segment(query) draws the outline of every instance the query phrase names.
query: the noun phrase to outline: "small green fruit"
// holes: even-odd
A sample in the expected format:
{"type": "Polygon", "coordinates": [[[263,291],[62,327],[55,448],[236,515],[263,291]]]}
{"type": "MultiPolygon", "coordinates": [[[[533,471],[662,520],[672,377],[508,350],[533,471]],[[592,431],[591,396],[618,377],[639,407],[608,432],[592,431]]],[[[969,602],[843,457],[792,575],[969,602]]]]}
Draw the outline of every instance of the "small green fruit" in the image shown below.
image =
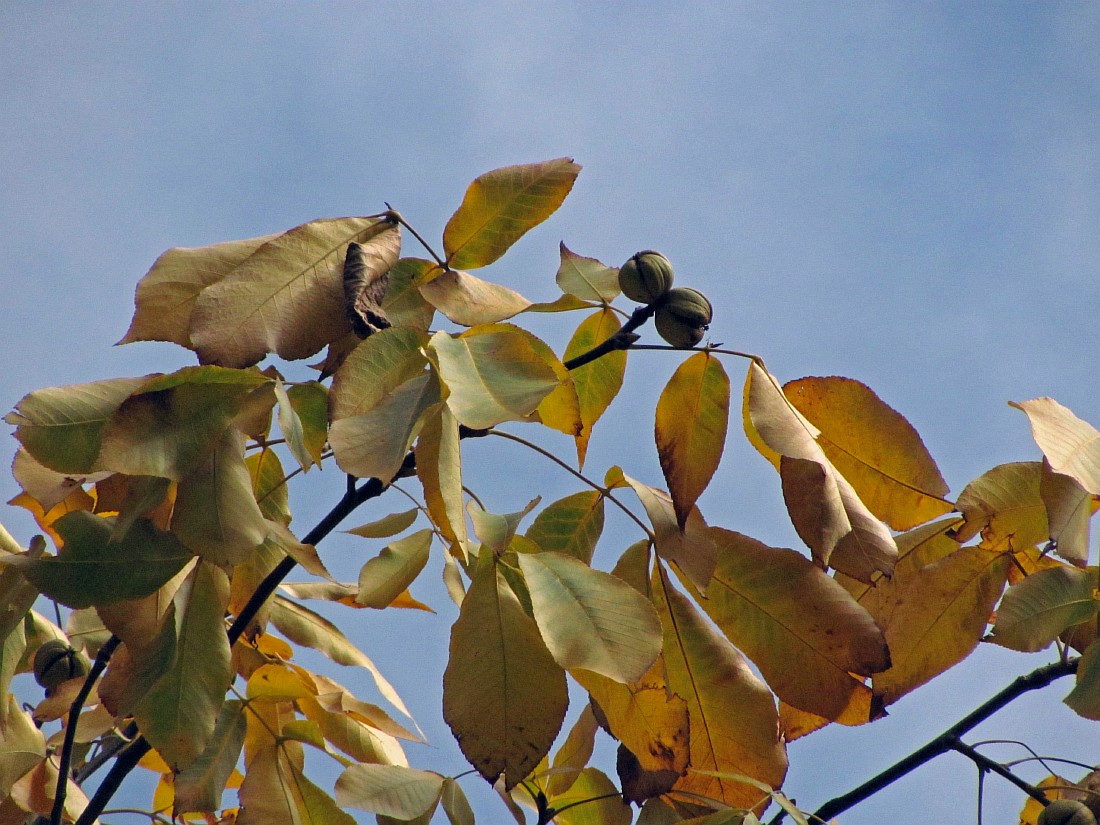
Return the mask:
{"type": "Polygon", "coordinates": [[[712,308],[708,299],[696,290],[688,288],[676,288],[669,291],[661,305],[657,308],[654,318],[655,327],[659,335],[669,344],[679,347],[693,347],[701,341],[712,319],[712,308]]]}
{"type": "Polygon", "coordinates": [[[626,297],[638,303],[649,304],[664,296],[671,288],[674,278],[674,270],[667,258],[660,253],[650,250],[644,250],[633,255],[619,270],[619,288],[626,297]]]}
{"type": "Polygon", "coordinates": [[[77,652],[62,640],[53,639],[44,643],[35,654],[33,667],[35,680],[49,694],[60,684],[72,678],[83,675],[87,672],[83,661],[78,657],[77,652]]]}
{"type": "Polygon", "coordinates": [[[1089,808],[1080,801],[1064,799],[1059,799],[1053,801],[1043,809],[1038,818],[1038,825],[1097,825],[1097,820],[1089,808]]]}

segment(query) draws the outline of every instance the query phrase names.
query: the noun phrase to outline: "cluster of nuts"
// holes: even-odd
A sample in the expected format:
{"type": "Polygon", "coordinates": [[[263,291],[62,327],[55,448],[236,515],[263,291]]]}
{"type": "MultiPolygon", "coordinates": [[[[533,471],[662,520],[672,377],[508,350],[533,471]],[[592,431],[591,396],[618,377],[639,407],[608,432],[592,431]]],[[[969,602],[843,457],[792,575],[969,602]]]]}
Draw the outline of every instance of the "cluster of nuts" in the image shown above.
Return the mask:
{"type": "Polygon", "coordinates": [[[34,677],[37,683],[44,688],[48,697],[62,683],[73,678],[86,675],[87,667],[76,651],[64,641],[57,639],[51,639],[43,644],[36,652],[33,663],[34,677]]]}
{"type": "Polygon", "coordinates": [[[703,294],[694,289],[673,287],[674,270],[667,258],[658,252],[646,250],[635,254],[620,268],[618,277],[620,290],[629,300],[648,305],[655,305],[654,324],[659,335],[668,343],[677,347],[693,347],[701,341],[712,319],[712,305],[703,294]]]}

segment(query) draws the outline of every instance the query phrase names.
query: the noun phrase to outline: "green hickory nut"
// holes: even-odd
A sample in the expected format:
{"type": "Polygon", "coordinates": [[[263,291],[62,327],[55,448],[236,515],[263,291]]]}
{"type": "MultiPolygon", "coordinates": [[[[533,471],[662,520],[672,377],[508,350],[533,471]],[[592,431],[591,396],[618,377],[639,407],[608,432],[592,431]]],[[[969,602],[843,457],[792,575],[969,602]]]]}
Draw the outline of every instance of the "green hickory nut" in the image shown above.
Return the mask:
{"type": "Polygon", "coordinates": [[[618,279],[620,289],[625,296],[635,302],[648,305],[662,297],[671,289],[674,278],[674,271],[672,265],[664,255],[651,250],[646,250],[637,253],[627,260],[620,269],[618,279]]]}
{"type": "Polygon", "coordinates": [[[709,301],[702,293],[690,288],[676,288],[669,291],[662,303],[657,307],[654,318],[654,324],[658,333],[667,343],[677,347],[692,347],[701,342],[712,319],[712,307],[709,301]]]}
{"type": "Polygon", "coordinates": [[[1038,825],[1097,825],[1097,821],[1091,810],[1079,800],[1059,799],[1053,801],[1043,809],[1037,820],[1038,825]]]}
{"type": "Polygon", "coordinates": [[[51,639],[43,644],[35,654],[33,668],[35,680],[48,694],[63,682],[76,677],[85,675],[87,671],[83,661],[78,657],[77,652],[64,641],[57,639],[51,639]]]}

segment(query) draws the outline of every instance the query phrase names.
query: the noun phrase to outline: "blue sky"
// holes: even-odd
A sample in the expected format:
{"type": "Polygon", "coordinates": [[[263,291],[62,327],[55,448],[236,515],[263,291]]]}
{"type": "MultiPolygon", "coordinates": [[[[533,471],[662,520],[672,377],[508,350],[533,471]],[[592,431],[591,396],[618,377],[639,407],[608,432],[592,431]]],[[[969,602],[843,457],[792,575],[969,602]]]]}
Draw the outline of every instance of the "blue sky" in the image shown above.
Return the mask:
{"type": "MultiPolygon", "coordinates": [[[[714,340],[762,355],[779,378],[839,374],[865,381],[918,428],[954,492],[995,463],[1037,458],[1024,416],[1005,403],[1048,394],[1100,425],[1097,355],[1100,350],[1100,6],[1082,3],[639,3],[618,7],[578,3],[7,3],[0,6],[0,267],[0,408],[38,387],[178,368],[190,354],[166,344],[112,345],[128,327],[134,284],[163,250],[270,233],[319,217],[374,213],[388,200],[428,236],[436,237],[473,176],[503,165],[571,155],[586,168],[562,210],[484,274],[539,300],[553,298],[558,243],[616,265],[639,248],[659,248],[675,263],[681,282],[705,291],[715,305],[714,340]]],[[[961,667],[893,707],[890,719],[859,730],[833,729],[793,744],[788,791],[809,807],[845,790],[927,739],[1012,678],[1048,659],[983,648],[961,667]]],[[[359,640],[405,693],[436,747],[412,752],[414,764],[454,772],[463,768],[439,723],[437,647],[425,654],[430,673],[406,667],[407,639],[444,638],[453,613],[432,582],[421,586],[440,616],[360,617],[359,640]]],[[[778,546],[798,546],[772,469],[733,431],[719,477],[702,502],[709,519],[778,546]]],[[[648,439],[654,399],[675,360],[639,352],[628,375],[629,390],[608,413],[622,423],[597,427],[588,465],[596,475],[613,462],[652,482],[660,478],[648,439]]],[[[842,818],[845,824],[974,820],[974,772],[949,755],[842,818]]],[[[1058,685],[1007,710],[978,735],[1028,737],[1041,751],[1093,761],[1095,730],[1062,708],[1058,685]]],[[[517,511],[538,491],[549,470],[519,462],[511,478],[482,478],[492,510],[517,511]]],[[[343,482],[332,473],[296,489],[296,526],[307,530],[343,482]]],[[[1007,821],[1019,809],[1019,793],[989,780],[986,821],[1007,821]]],[[[371,549],[337,536],[322,552],[348,558],[346,576],[371,549]]],[[[469,447],[469,462],[515,461],[512,452],[481,444],[469,447]]],[[[25,542],[34,528],[16,509],[2,507],[0,520],[25,542]]],[[[569,331],[543,318],[537,330],[560,348],[569,331]]],[[[16,495],[14,481],[1,473],[0,501],[16,495]]],[[[495,819],[501,812],[481,799],[478,812],[495,819]]],[[[613,561],[616,536],[596,560],[613,561]]]]}

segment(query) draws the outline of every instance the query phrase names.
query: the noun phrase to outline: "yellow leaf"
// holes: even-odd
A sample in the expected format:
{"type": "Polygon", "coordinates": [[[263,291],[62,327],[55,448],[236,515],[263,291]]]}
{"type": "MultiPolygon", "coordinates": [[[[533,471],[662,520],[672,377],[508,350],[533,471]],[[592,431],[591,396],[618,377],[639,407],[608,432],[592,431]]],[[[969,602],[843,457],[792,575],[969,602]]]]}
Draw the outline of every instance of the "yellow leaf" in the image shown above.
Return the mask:
{"type": "Polygon", "coordinates": [[[833,721],[816,714],[800,710],[781,701],[779,705],[780,724],[785,739],[788,743],[824,727],[833,722],[848,726],[860,726],[876,718],[872,707],[873,695],[869,687],[865,685],[852,692],[849,703],[833,721]]]}
{"type": "Polygon", "coordinates": [[[970,654],[983,636],[994,606],[1006,583],[1011,560],[1008,555],[976,546],[959,548],[957,542],[945,533],[956,520],[946,520],[917,528],[898,537],[898,544],[903,553],[890,580],[881,580],[872,588],[850,582],[851,586],[860,590],[859,603],[869,611],[885,634],[891,657],[891,668],[873,677],[873,688],[877,705],[886,706],[956,664],[970,654]]]}
{"type": "Polygon", "coordinates": [[[459,208],[448,221],[443,234],[444,249],[449,267],[464,269],[486,266],[496,260],[526,232],[553,214],[569,193],[581,168],[567,157],[551,161],[500,168],[480,176],[471,183],[459,208]]]}
{"type": "Polygon", "coordinates": [[[550,797],[550,804],[561,812],[554,817],[554,822],[560,825],[630,825],[632,818],[632,810],[617,791],[616,787],[604,773],[595,768],[586,767],[582,770],[577,779],[568,790],[550,797]]]}
{"type": "MultiPolygon", "coordinates": [[[[627,362],[627,351],[616,350],[571,371],[572,380],[576,389],[582,426],[581,432],[575,437],[578,457],[578,466],[583,467],[589,441],[595,424],[603,414],[621,389],[627,362]]],[[[578,327],[566,348],[563,360],[568,361],[602,343],[620,330],[621,326],[613,310],[605,307],[585,319],[578,327]]]]}
{"type": "Polygon", "coordinates": [[[529,618],[513,592],[498,573],[495,554],[483,552],[451,633],[450,654],[443,682],[443,715],[467,759],[487,780],[494,781],[503,774],[506,788],[511,789],[528,775],[549,750],[563,720],[568,701],[565,674],[550,655],[533,620],[529,618]]]}
{"type": "Polygon", "coordinates": [[[850,483],[871,512],[897,530],[905,530],[952,511],[952,504],[944,499],[949,490],[934,461],[917,433],[905,418],[884,403],[864,384],[848,378],[830,377],[826,378],[803,378],[783,385],[784,394],[794,407],[819,430],[817,441],[832,464],[850,483]]]}
{"type": "Polygon", "coordinates": [[[659,564],[652,583],[655,606],[664,626],[664,656],[670,690],[687,702],[690,724],[690,767],[673,790],[710,797],[733,807],[763,809],[769,795],[750,785],[702,773],[708,771],[745,775],[777,789],[782,784],[787,768],[787,757],[780,734],[774,697],[734,648],[698,612],[684,596],[672,587],[659,564]]]}
{"type": "MultiPolygon", "coordinates": [[[[698,589],[705,590],[712,574],[716,562],[715,547],[706,523],[697,508],[692,508],[683,532],[678,525],[671,497],[663,491],[644,484],[623,474],[617,467],[608,471],[608,476],[617,475],[634,490],[644,507],[653,527],[657,552],[661,557],[676,563],[698,589]]],[[[608,480],[608,487],[615,486],[608,480]]]]}
{"type": "Polygon", "coordinates": [[[548,348],[528,332],[508,323],[476,326],[456,337],[440,331],[431,338],[429,346],[436,359],[439,372],[448,392],[447,403],[459,422],[474,429],[488,428],[508,420],[520,420],[532,412],[563,381],[554,366],[544,355],[548,348]]]}
{"type": "Polygon", "coordinates": [[[593,754],[595,735],[598,728],[598,723],[590,705],[586,705],[555,755],[552,764],[552,772],[547,781],[547,794],[552,798],[568,790],[576,780],[582,770],[593,754]]]}
{"type": "Polygon", "coordinates": [[[776,380],[755,360],[750,367],[745,386],[744,416],[748,438],[784,475],[784,491],[792,521],[816,560],[868,583],[879,573],[889,574],[896,559],[897,550],[889,530],[866,506],[848,480],[836,470],[817,440],[821,431],[787,401],[776,380]],[[782,457],[789,459],[784,473],[782,457]],[[811,468],[807,462],[819,465],[820,469],[811,468]]]}
{"type": "Polygon", "coordinates": [[[719,360],[708,352],[700,352],[690,357],[681,364],[663,390],[656,407],[655,438],[661,465],[673,502],[679,526],[683,529],[693,505],[708,484],[718,466],[724,448],[728,419],[730,396],[729,380],[719,360]]]}
{"type": "Polygon", "coordinates": [[[1034,438],[1055,472],[1073,477],[1088,491],[1094,495],[1100,495],[1100,431],[1051,398],[1044,397],[1029,401],[1011,404],[1026,413],[1030,420],[1034,438]]]}
{"type": "Polygon", "coordinates": [[[1083,567],[1087,564],[1089,553],[1089,522],[1093,511],[1094,499],[1073,477],[1054,472],[1048,462],[1044,461],[1040,481],[1040,496],[1046,509],[1050,540],[1055,543],[1055,553],[1075,565],[1083,567]]]}
{"type": "Polygon", "coordinates": [[[448,406],[443,405],[438,416],[429,417],[422,429],[415,448],[416,470],[424,491],[424,496],[429,516],[439,531],[451,544],[451,552],[468,558],[468,536],[465,511],[463,503],[461,453],[458,422],[448,406]]]}
{"type": "Polygon", "coordinates": [[[1023,550],[1046,541],[1049,535],[1045,506],[1040,493],[1042,462],[1018,462],[996,466],[968,484],[959,496],[957,506],[966,520],[958,530],[956,538],[959,542],[965,542],[980,532],[983,544],[997,550],[1023,550]]]}
{"type": "Polygon", "coordinates": [[[385,272],[396,262],[400,247],[400,226],[379,218],[343,218],[312,221],[271,238],[217,281],[203,288],[196,298],[189,322],[190,343],[203,363],[242,368],[258,362],[271,352],[290,360],[308,357],[346,334],[350,324],[346,310],[343,282],[344,255],[349,241],[362,244],[372,271],[385,272]]]}
{"type": "Polygon", "coordinates": [[[559,243],[560,263],[555,279],[562,292],[585,301],[593,301],[607,303],[614,300],[620,293],[618,282],[618,269],[608,266],[595,259],[578,255],[567,248],[564,243],[559,243]]]}
{"type": "Polygon", "coordinates": [[[249,699],[267,702],[282,702],[316,695],[318,688],[296,670],[280,662],[260,666],[250,677],[247,683],[246,694],[249,699]]]}
{"type": "Polygon", "coordinates": [[[486,281],[458,270],[446,270],[421,285],[418,290],[425,300],[453,322],[465,326],[499,322],[510,318],[531,306],[531,302],[515,291],[503,286],[486,281]]]}
{"type": "Polygon", "coordinates": [[[851,703],[853,695],[864,686],[852,673],[866,676],[886,670],[890,660],[883,634],[870,615],[840,585],[809,560],[791,550],[772,548],[735,532],[712,527],[711,533],[718,548],[718,564],[702,605],[729,640],[753,660],[770,687],[785,702],[829,719],[837,719],[851,703]]]}

